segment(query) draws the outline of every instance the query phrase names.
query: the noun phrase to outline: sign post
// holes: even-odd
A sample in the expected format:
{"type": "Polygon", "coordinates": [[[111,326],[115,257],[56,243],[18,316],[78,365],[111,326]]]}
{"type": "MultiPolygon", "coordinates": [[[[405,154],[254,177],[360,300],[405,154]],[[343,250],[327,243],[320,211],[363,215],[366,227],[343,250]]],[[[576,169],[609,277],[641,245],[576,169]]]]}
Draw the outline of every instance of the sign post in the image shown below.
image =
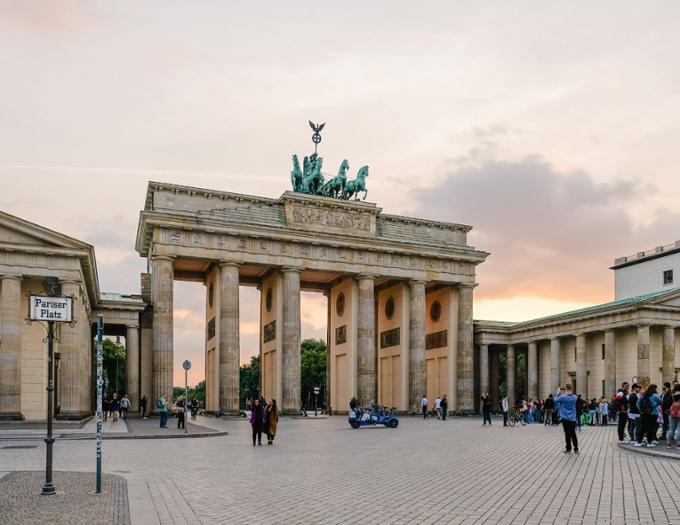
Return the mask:
{"type": "Polygon", "coordinates": [[[183,363],[183,367],[185,371],[185,392],[184,415],[184,427],[185,433],[188,433],[187,425],[188,423],[187,413],[188,407],[188,371],[191,367],[190,361],[186,360],[183,363]]]}
{"type": "Polygon", "coordinates": [[[45,287],[47,296],[29,295],[29,311],[28,322],[47,321],[48,365],[47,410],[47,435],[45,439],[46,447],[46,461],[45,482],[42,489],[42,495],[54,495],[56,491],[53,480],[53,431],[54,395],[54,342],[55,338],[54,327],[54,322],[67,323],[73,323],[73,297],[58,297],[59,287],[58,278],[48,277],[45,287]]]}
{"type": "Polygon", "coordinates": [[[315,386],[313,389],[315,394],[315,417],[317,416],[318,402],[318,395],[320,391],[320,387],[319,386],[315,386]]]}
{"type": "Polygon", "coordinates": [[[103,318],[100,314],[97,318],[97,345],[96,364],[97,376],[96,380],[97,394],[97,411],[96,415],[97,419],[96,436],[96,494],[101,493],[101,478],[102,456],[102,424],[103,408],[102,404],[103,390],[103,318]]]}

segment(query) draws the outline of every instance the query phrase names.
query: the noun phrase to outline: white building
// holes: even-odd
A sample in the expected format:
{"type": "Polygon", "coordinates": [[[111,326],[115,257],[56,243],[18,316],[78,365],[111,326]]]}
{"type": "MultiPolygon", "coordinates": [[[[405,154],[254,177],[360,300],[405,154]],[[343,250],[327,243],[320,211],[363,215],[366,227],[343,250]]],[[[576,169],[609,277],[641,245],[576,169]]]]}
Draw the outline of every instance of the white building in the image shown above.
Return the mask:
{"type": "Polygon", "coordinates": [[[612,268],[615,272],[615,296],[616,300],[626,299],[632,297],[673,289],[680,285],[680,240],[665,246],[658,246],[650,250],[638,252],[633,255],[617,258],[612,268]]]}

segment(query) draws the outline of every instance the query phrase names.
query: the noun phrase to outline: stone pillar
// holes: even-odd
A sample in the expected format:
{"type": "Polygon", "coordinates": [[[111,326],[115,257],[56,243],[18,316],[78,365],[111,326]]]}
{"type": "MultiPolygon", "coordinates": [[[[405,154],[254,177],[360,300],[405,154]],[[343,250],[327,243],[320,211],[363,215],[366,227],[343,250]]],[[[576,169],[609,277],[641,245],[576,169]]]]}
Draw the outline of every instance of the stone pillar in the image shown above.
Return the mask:
{"type": "Polygon", "coordinates": [[[675,378],[675,330],[673,326],[664,327],[663,336],[662,359],[662,382],[672,382],[675,378]]]}
{"type": "Polygon", "coordinates": [[[377,402],[376,384],[376,358],[375,335],[375,311],[374,276],[360,275],[358,279],[358,323],[357,346],[357,388],[358,400],[361,406],[369,406],[369,402],[377,402]]]}
{"type": "MultiPolygon", "coordinates": [[[[58,345],[60,356],[59,399],[55,401],[55,407],[60,406],[59,419],[81,419],[89,414],[88,407],[81,406],[84,370],[83,369],[83,353],[88,351],[80,346],[79,335],[80,326],[76,323],[72,326],[65,323],[58,323],[58,345]]],[[[80,283],[73,281],[61,281],[61,295],[66,296],[71,296],[75,298],[74,311],[79,307],[78,302],[80,295],[80,283]]],[[[76,315],[73,317],[77,322],[76,315]]]]}
{"type": "Polygon", "coordinates": [[[327,306],[327,323],[326,346],[327,350],[326,361],[325,380],[324,399],[326,410],[328,415],[332,415],[331,396],[331,323],[331,296],[330,289],[326,289],[323,293],[326,298],[327,306]]]}
{"type": "Polygon", "coordinates": [[[22,327],[21,276],[11,275],[0,276],[1,283],[0,294],[0,420],[23,420],[21,409],[21,331],[22,327]]]}
{"type": "Polygon", "coordinates": [[[219,413],[230,415],[238,415],[240,402],[239,383],[240,368],[239,361],[240,357],[239,334],[239,268],[237,264],[226,262],[220,263],[219,280],[220,291],[219,298],[219,413]]]}
{"type": "Polygon", "coordinates": [[[578,334],[576,338],[576,389],[575,393],[582,395],[583,399],[588,399],[587,370],[586,334],[578,334]]]}
{"type": "Polygon", "coordinates": [[[420,411],[420,400],[426,393],[426,361],[425,338],[425,281],[413,280],[410,284],[409,329],[409,350],[408,354],[409,368],[409,406],[411,410],[420,411]]]}
{"type": "Polygon", "coordinates": [[[560,366],[560,342],[559,338],[554,338],[550,340],[550,393],[555,393],[560,386],[561,379],[560,366]]]}
{"type": "Polygon", "coordinates": [[[152,335],[153,343],[153,393],[148,405],[150,411],[156,411],[155,404],[161,395],[165,396],[167,402],[171,404],[173,388],[173,281],[174,277],[173,258],[165,256],[153,256],[151,260],[152,281],[153,319],[152,335]]]}
{"type": "Polygon", "coordinates": [[[482,392],[486,391],[490,393],[489,377],[490,373],[489,360],[489,350],[488,345],[481,344],[480,347],[479,357],[480,369],[480,386],[482,392]]]}
{"type": "Polygon", "coordinates": [[[650,346],[650,325],[638,325],[637,342],[637,367],[638,383],[645,387],[647,387],[650,383],[650,360],[649,356],[650,346]]]}
{"type": "Polygon", "coordinates": [[[616,381],[616,347],[615,330],[608,330],[604,332],[605,358],[604,368],[605,396],[610,400],[616,393],[617,388],[616,381]]]}
{"type": "Polygon", "coordinates": [[[492,348],[489,355],[490,367],[490,393],[492,404],[492,410],[498,410],[499,406],[499,390],[500,380],[499,373],[498,352],[492,348]]]}
{"type": "Polygon", "coordinates": [[[152,399],[153,389],[153,331],[152,327],[153,319],[153,312],[148,310],[141,313],[140,317],[141,321],[140,366],[140,391],[139,393],[140,401],[143,396],[147,396],[147,412],[153,411],[155,400],[152,399]]]}
{"type": "Polygon", "coordinates": [[[508,402],[510,407],[514,407],[517,401],[516,396],[516,357],[514,345],[507,345],[506,362],[506,381],[508,402]]]}
{"type": "Polygon", "coordinates": [[[283,400],[282,409],[284,413],[299,413],[301,406],[301,364],[300,349],[301,339],[300,300],[300,273],[298,269],[292,268],[283,268],[282,272],[283,276],[282,290],[283,300],[282,323],[282,384],[283,400]]]}
{"type": "Polygon", "coordinates": [[[528,397],[533,400],[538,399],[538,357],[537,342],[528,342],[527,364],[528,386],[528,397]]]}
{"type": "Polygon", "coordinates": [[[135,413],[139,411],[140,391],[140,325],[130,325],[126,327],[126,393],[130,401],[130,412],[135,413]]]}
{"type": "Polygon", "coordinates": [[[474,412],[474,356],[473,333],[473,293],[474,285],[459,285],[458,311],[457,374],[458,412],[469,414],[474,412]]]}

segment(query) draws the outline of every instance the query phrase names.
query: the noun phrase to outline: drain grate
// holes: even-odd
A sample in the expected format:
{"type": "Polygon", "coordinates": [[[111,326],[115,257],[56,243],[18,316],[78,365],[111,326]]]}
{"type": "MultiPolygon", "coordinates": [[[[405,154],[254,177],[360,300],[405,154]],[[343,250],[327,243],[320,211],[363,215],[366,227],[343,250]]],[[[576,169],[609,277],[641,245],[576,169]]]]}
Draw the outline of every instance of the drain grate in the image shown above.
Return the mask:
{"type": "Polygon", "coordinates": [[[39,446],[37,445],[8,445],[1,448],[4,449],[29,449],[36,448],[39,446]]]}

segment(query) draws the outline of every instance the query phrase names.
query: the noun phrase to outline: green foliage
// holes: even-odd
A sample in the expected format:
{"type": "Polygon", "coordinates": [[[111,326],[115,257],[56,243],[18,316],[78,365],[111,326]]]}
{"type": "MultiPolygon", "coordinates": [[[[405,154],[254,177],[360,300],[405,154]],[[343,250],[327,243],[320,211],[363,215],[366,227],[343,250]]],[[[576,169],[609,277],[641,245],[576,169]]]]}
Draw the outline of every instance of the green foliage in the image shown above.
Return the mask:
{"type": "Polygon", "coordinates": [[[304,339],[301,344],[301,369],[302,399],[303,403],[306,403],[309,409],[313,409],[315,400],[315,395],[313,389],[316,385],[320,388],[318,399],[319,406],[323,404],[324,400],[326,380],[326,370],[327,350],[325,341],[318,339],[304,339]]]}
{"type": "MultiPolygon", "coordinates": [[[[194,387],[188,387],[188,398],[191,402],[195,397],[202,405],[205,401],[205,381],[201,381],[194,387]]],[[[175,386],[173,389],[173,402],[177,400],[179,396],[185,394],[185,387],[175,386]]]]}
{"type": "Polygon", "coordinates": [[[125,392],[126,379],[125,374],[126,352],[123,346],[118,347],[113,340],[103,339],[103,375],[107,391],[110,395],[114,392],[118,392],[121,397],[125,392]]]}
{"type": "Polygon", "coordinates": [[[240,406],[244,409],[246,406],[246,401],[252,397],[260,395],[260,356],[252,356],[249,364],[241,365],[240,370],[240,406]]]}

